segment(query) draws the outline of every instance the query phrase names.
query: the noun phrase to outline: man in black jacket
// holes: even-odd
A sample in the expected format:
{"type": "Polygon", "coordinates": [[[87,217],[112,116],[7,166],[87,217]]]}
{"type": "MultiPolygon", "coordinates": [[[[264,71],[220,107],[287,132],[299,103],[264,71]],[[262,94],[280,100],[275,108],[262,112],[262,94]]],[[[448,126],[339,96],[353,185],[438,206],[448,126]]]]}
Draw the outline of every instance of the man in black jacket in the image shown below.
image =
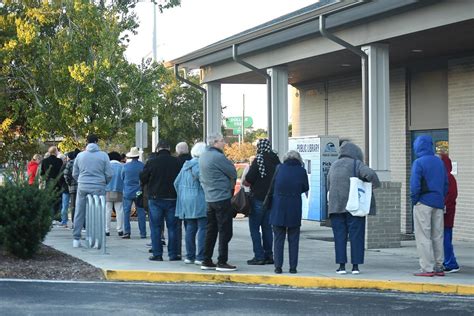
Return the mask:
{"type": "Polygon", "coordinates": [[[171,156],[169,144],[165,140],[160,140],[157,146],[157,155],[155,159],[148,160],[140,176],[141,184],[147,186],[148,202],[150,212],[151,228],[152,250],[153,255],[149,259],[153,261],[163,261],[163,247],[161,242],[162,224],[164,218],[168,232],[168,254],[170,261],[177,261],[182,259],[178,255],[177,243],[175,210],[176,204],[176,192],[174,188],[174,182],[180,170],[178,158],[171,156]]]}
{"type": "Polygon", "coordinates": [[[52,206],[52,215],[54,220],[59,214],[61,206],[61,194],[62,190],[60,180],[59,182],[58,176],[60,175],[63,162],[60,158],[57,157],[58,151],[56,146],[51,146],[48,150],[49,156],[42,161],[41,166],[41,176],[45,176],[46,183],[48,184],[55,181],[55,187],[58,193],[58,197],[57,198],[52,206]]]}

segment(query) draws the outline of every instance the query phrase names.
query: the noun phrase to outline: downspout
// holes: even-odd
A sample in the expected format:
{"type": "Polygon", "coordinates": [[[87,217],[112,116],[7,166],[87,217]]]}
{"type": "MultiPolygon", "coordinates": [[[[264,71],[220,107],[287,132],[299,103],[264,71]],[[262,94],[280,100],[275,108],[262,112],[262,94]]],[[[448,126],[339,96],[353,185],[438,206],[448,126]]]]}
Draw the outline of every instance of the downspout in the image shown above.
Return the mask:
{"type": "Polygon", "coordinates": [[[238,63],[247,68],[253,71],[266,79],[267,91],[267,116],[268,134],[268,138],[272,144],[272,113],[271,102],[272,104],[271,95],[271,76],[263,70],[259,69],[252,65],[242,60],[238,56],[238,47],[235,43],[232,47],[233,49],[233,60],[238,63]]]}
{"type": "Polygon", "coordinates": [[[364,153],[365,161],[368,166],[369,162],[369,114],[368,75],[368,55],[360,49],[343,40],[328,32],[326,28],[325,19],[325,15],[319,15],[319,30],[322,36],[344,47],[352,52],[357,55],[361,57],[362,79],[362,97],[363,115],[364,137],[364,153]]]}
{"type": "Polygon", "coordinates": [[[189,85],[201,91],[203,95],[203,142],[207,142],[206,138],[207,126],[207,90],[202,87],[183,77],[179,75],[179,66],[180,65],[176,64],[174,66],[174,70],[176,78],[180,81],[189,85]]]}

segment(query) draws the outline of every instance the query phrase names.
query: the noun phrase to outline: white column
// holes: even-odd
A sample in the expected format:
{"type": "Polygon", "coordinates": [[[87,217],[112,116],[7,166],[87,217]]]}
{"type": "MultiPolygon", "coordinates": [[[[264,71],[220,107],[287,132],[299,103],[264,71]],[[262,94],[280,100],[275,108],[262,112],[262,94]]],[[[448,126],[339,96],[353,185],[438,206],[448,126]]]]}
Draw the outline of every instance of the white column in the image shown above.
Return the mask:
{"type": "Polygon", "coordinates": [[[276,67],[266,70],[271,77],[272,123],[272,146],[275,151],[276,149],[281,159],[288,150],[288,73],[286,68],[280,67],[276,67]]]}
{"type": "Polygon", "coordinates": [[[372,44],[361,48],[368,55],[369,73],[369,160],[369,164],[372,169],[376,170],[381,181],[390,181],[390,122],[389,117],[390,107],[389,62],[389,46],[386,44],[372,44]]]}
{"type": "MultiPolygon", "coordinates": [[[[221,95],[221,83],[210,83],[205,85],[207,92],[207,115],[206,119],[207,125],[206,123],[207,129],[206,134],[209,135],[209,134],[221,132],[222,118],[221,95]]],[[[208,140],[203,140],[206,142],[208,140]]]]}

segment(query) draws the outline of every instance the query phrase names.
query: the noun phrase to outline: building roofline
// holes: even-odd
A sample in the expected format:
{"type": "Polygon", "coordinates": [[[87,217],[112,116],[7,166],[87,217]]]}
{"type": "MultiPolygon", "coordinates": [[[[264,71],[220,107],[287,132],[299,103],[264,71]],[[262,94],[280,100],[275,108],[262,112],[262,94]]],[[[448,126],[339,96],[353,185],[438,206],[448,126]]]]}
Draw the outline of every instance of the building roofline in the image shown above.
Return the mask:
{"type": "MultiPolygon", "coordinates": [[[[287,42],[299,40],[309,36],[314,36],[319,34],[318,18],[332,2],[339,5],[333,8],[336,13],[331,12],[327,19],[327,27],[330,28],[346,26],[352,23],[359,22],[395,11],[406,9],[414,5],[421,5],[418,0],[339,0],[335,2],[325,0],[303,8],[244,31],[175,59],[165,62],[166,67],[177,65],[192,69],[196,69],[206,65],[218,63],[232,58],[232,45],[238,44],[240,56],[287,42]],[[341,8],[346,9],[341,12],[341,8]]],[[[432,0],[423,2],[423,4],[440,1],[432,0]]]]}

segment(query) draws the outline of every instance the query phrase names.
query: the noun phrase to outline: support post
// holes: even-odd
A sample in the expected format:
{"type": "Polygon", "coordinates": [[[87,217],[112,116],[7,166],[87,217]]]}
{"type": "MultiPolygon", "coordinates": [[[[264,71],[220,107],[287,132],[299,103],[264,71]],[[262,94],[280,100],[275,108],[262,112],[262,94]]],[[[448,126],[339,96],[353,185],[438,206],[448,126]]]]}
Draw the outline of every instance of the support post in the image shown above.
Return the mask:
{"type": "Polygon", "coordinates": [[[272,104],[271,108],[272,118],[272,146],[277,152],[281,159],[288,150],[288,73],[286,68],[282,67],[275,67],[267,70],[267,71],[271,78],[271,96],[272,104]]]}

